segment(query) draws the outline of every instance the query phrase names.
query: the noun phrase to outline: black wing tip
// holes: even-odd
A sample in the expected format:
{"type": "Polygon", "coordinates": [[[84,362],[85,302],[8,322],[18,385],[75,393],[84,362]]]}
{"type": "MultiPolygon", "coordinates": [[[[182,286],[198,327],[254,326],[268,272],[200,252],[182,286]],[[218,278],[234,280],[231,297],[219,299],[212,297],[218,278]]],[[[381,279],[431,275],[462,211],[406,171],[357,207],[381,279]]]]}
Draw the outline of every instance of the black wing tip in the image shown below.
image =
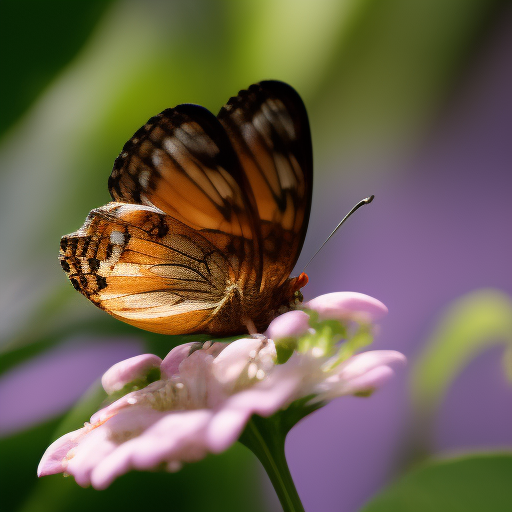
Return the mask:
{"type": "MultiPolygon", "coordinates": [[[[189,103],[184,103],[178,105],[172,109],[174,115],[178,115],[186,118],[186,121],[194,121],[199,123],[207,135],[215,141],[217,141],[219,132],[221,132],[222,128],[216,115],[211,112],[208,108],[197,104],[189,103]]],[[[181,121],[185,121],[182,118],[181,121]]]]}
{"type": "Polygon", "coordinates": [[[295,88],[286,82],[280,80],[272,79],[265,79],[255,84],[267,90],[293,91],[296,94],[298,94],[295,88]]]}
{"type": "Polygon", "coordinates": [[[205,107],[201,105],[192,103],[184,103],[176,105],[174,108],[167,109],[163,112],[176,112],[184,114],[189,114],[187,115],[194,114],[200,112],[207,115],[213,115],[211,111],[205,107]]]}

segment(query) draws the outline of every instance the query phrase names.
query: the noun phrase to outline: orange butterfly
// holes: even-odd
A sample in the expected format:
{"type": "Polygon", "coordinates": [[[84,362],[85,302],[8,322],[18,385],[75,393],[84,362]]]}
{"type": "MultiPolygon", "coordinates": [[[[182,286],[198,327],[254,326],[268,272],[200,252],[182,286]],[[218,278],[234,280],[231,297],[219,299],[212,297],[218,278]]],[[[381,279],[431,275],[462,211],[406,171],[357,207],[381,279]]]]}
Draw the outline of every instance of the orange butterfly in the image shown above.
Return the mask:
{"type": "Polygon", "coordinates": [[[307,274],[289,278],[305,239],[312,198],[312,145],[307,114],[302,100],[293,88],[279,81],[263,81],[248,88],[229,100],[216,117],[204,107],[184,103],[152,117],[126,144],[115,162],[108,184],[114,202],[91,211],[82,227],[61,239],[60,262],[74,287],[99,307],[120,320],[150,331],[168,334],[208,333],[215,335],[230,335],[256,330],[261,333],[275,316],[294,307],[303,298],[299,290],[308,282],[307,274]]]}

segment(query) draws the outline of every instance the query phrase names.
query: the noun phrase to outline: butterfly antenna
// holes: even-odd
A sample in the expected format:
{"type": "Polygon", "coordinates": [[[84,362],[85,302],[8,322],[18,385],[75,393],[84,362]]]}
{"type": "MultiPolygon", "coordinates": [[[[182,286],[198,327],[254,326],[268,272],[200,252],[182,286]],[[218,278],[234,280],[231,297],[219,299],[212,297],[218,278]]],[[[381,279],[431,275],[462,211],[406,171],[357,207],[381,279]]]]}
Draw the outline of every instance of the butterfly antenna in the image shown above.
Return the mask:
{"type": "Polygon", "coordinates": [[[341,221],[335,228],[321,246],[315,253],[308,262],[303,269],[304,271],[307,267],[316,256],[326,244],[330,239],[350,216],[362,206],[370,203],[374,200],[374,195],[372,195],[358,202],[341,221]]]}

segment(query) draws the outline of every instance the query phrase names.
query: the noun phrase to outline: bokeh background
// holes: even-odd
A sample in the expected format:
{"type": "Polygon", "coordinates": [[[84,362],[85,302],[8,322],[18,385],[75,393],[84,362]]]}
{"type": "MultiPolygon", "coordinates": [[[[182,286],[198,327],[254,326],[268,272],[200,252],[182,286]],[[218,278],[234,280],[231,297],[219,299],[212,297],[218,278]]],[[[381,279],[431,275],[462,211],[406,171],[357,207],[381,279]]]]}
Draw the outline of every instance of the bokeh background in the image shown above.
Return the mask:
{"type": "Polygon", "coordinates": [[[121,146],[149,117],[180,102],[200,103],[216,113],[228,98],[255,81],[272,78],[288,82],[302,95],[310,117],[314,149],[315,183],[310,227],[297,269],[298,272],[350,207],[362,198],[375,193],[375,202],[357,213],[307,268],[311,283],[304,290],[306,298],[337,290],[359,291],[380,298],[391,310],[374,346],[405,352],[410,363],[389,385],[369,399],[346,398],[334,402],[297,425],[287,439],[287,458],[306,511],[355,511],[415,464],[433,454],[472,450],[512,448],[512,10],[509,2],[494,0],[334,0],[214,0],[89,0],[36,2],[5,0],[0,1],[0,103],[0,510],[13,511],[145,510],[149,507],[184,511],[279,510],[277,499],[257,460],[242,445],[176,473],[128,474],[102,492],[79,488],[71,478],[34,476],[38,462],[47,445],[62,433],[82,425],[103,400],[97,379],[114,362],[147,351],[163,355],[182,340],[143,332],[109,318],[72,289],[57,261],[60,236],[79,228],[90,209],[108,203],[107,178],[121,146]]]}

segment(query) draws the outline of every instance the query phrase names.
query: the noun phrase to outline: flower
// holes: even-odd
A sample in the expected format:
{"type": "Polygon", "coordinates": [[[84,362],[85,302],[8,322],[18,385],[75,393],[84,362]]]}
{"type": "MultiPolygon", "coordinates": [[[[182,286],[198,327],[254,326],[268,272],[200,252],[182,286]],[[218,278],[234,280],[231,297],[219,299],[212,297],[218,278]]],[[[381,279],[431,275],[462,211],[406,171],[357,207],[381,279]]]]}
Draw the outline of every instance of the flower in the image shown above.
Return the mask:
{"type": "Polygon", "coordinates": [[[174,348],[163,360],[151,354],[140,355],[118,363],[105,373],[102,382],[105,391],[114,395],[134,389],[93,415],[89,424],[58,439],[46,451],[38,467],[38,476],[63,472],[73,475],[79,485],[104,489],[117,477],[132,469],[147,470],[161,467],[174,472],[185,463],[198,460],[210,453],[222,452],[239,439],[253,414],[266,419],[294,405],[300,413],[294,416],[296,421],[333,398],[348,394],[367,396],[392,375],[391,365],[406,361],[399,352],[380,350],[353,354],[357,350],[370,342],[372,323],[387,312],[386,307],[377,300],[362,294],[343,292],[320,296],[305,304],[304,309],[287,312],[272,321],[265,335],[225,342],[188,343],[174,348]]]}

